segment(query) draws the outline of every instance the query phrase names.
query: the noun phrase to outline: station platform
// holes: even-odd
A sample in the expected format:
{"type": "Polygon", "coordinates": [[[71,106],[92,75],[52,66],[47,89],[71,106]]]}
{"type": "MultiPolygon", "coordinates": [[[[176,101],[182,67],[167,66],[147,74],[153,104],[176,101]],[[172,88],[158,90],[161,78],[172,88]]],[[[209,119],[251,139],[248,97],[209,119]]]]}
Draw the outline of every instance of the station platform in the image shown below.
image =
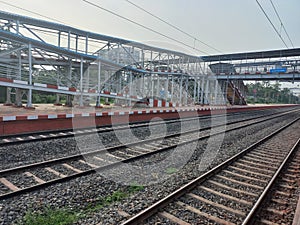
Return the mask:
{"type": "Polygon", "coordinates": [[[296,105],[265,105],[229,106],[214,106],[208,105],[202,106],[198,105],[181,107],[140,108],[109,106],[103,106],[102,108],[88,107],[72,107],[58,106],[51,104],[35,104],[33,109],[27,109],[23,107],[5,106],[0,104],[0,136],[20,134],[68,129],[74,129],[99,126],[111,125],[112,123],[117,124],[125,124],[129,122],[136,122],[149,121],[158,117],[162,119],[171,119],[189,117],[200,115],[221,114],[227,112],[245,111],[272,108],[290,107],[296,105]]]}

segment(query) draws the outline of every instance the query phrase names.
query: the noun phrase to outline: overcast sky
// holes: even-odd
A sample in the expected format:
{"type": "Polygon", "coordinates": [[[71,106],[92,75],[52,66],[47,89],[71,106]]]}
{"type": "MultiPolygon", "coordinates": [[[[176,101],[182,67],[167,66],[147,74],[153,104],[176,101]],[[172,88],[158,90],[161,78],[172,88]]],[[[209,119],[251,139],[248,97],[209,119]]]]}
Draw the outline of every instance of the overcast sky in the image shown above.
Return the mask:
{"type": "MultiPolygon", "coordinates": [[[[255,0],[142,0],[129,0],[185,31],[200,40],[225,53],[277,49],[283,49],[285,46],[275,32],[263,14],[255,0]]],[[[26,9],[63,22],[68,25],[82,29],[99,33],[123,38],[162,47],[179,49],[184,47],[179,44],[160,36],[119,18],[109,13],[92,6],[80,0],[0,0],[0,4],[1,10],[37,18],[43,18],[32,13],[4,4],[4,2],[26,9]]],[[[137,22],[164,34],[172,37],[189,45],[194,46],[194,40],[170,27],[156,19],[136,8],[125,0],[88,0],[98,5],[137,22]]],[[[274,3],[295,47],[300,47],[300,0],[273,0],[274,3]]],[[[259,0],[277,29],[281,32],[286,42],[290,48],[291,44],[281,28],[280,23],[271,5],[270,0],[259,0]]],[[[196,41],[196,48],[201,50],[210,54],[219,54],[214,50],[196,41]]],[[[193,54],[206,55],[197,51],[193,54]]]]}

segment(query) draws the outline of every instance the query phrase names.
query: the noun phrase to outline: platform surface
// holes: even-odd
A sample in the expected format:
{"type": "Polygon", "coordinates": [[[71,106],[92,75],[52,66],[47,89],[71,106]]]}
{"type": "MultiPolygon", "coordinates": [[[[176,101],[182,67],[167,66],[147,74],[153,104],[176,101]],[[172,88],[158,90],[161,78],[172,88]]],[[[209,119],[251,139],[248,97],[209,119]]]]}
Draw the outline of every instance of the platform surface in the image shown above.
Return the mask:
{"type": "MultiPolygon", "coordinates": [[[[16,116],[37,115],[60,114],[71,114],[78,110],[75,108],[63,106],[58,106],[51,104],[35,104],[33,105],[35,109],[26,109],[23,107],[5,106],[2,104],[0,104],[0,117],[7,116],[16,116]]],[[[194,105],[195,106],[175,107],[168,107],[162,108],[164,107],[154,108],[134,108],[130,107],[108,106],[103,106],[103,108],[94,108],[95,112],[99,112],[118,111],[126,112],[140,110],[147,110],[182,109],[201,109],[225,107],[225,106],[218,106],[208,105],[204,106],[194,105]]],[[[251,107],[284,106],[282,105],[272,105],[260,104],[250,105],[245,106],[227,106],[229,108],[244,108],[251,107]]],[[[84,112],[85,110],[90,112],[90,106],[85,108],[81,108],[80,111],[84,112]]]]}

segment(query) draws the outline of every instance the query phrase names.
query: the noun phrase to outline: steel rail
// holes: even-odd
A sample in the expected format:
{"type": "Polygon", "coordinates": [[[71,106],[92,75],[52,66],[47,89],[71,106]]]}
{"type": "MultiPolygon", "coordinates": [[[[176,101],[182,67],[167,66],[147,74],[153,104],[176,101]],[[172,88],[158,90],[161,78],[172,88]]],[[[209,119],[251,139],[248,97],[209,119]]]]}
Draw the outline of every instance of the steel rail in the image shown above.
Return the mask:
{"type": "Polygon", "coordinates": [[[193,189],[201,183],[202,183],[234,162],[242,157],[249,152],[265,142],[275,136],[282,131],[286,129],[298,121],[300,118],[298,118],[278,129],[245,149],[239,153],[238,153],[219,165],[210,170],[192,181],[173,192],[164,198],[155,203],[121,224],[122,225],[132,225],[139,224],[154,214],[174,200],[182,196],[193,189]]]}
{"type": "MultiPolygon", "coordinates": [[[[200,132],[214,128],[240,123],[247,121],[251,121],[248,119],[243,119],[245,120],[236,121],[218,125],[206,127],[200,129],[196,129],[183,132],[176,133],[164,136],[165,137],[156,137],[152,139],[137,141],[138,142],[127,143],[119,145],[93,151],[87,152],[80,154],[69,156],[59,158],[35,163],[17,167],[8,169],[0,170],[0,176],[6,173],[10,173],[31,168],[34,168],[42,166],[49,165],[69,160],[73,160],[93,155],[112,151],[117,149],[129,147],[154,142],[159,140],[171,138],[196,132],[200,132]]],[[[279,115],[268,118],[258,121],[254,121],[254,122],[237,127],[225,131],[228,132],[233,131],[239,129],[252,125],[267,121],[276,118],[283,116],[292,112],[284,112],[279,115]]],[[[197,140],[201,140],[209,137],[223,133],[222,131],[211,135],[207,135],[197,139],[197,140]]],[[[254,120],[268,116],[259,116],[258,118],[254,118],[250,120],[254,120]]],[[[196,140],[192,140],[185,143],[189,143],[196,140]]]]}
{"type": "Polygon", "coordinates": [[[292,148],[289,153],[285,158],[276,172],[273,176],[271,180],[253,207],[243,222],[242,225],[246,225],[251,224],[256,214],[261,207],[261,206],[267,195],[271,189],[275,182],[278,178],[283,169],[291,158],[299,145],[300,141],[300,138],[299,138],[292,148]]]}
{"type": "MultiPolygon", "coordinates": [[[[30,143],[49,140],[53,140],[63,138],[67,138],[77,136],[81,136],[93,134],[94,132],[101,133],[111,132],[117,130],[123,130],[133,128],[138,128],[145,127],[149,126],[149,122],[141,121],[143,122],[134,122],[129,124],[129,126],[123,127],[128,124],[121,123],[116,126],[112,127],[111,125],[106,126],[102,126],[94,128],[89,128],[91,127],[76,129],[77,130],[70,129],[60,130],[46,131],[16,135],[11,135],[1,136],[2,140],[4,139],[23,138],[27,138],[30,136],[35,136],[35,139],[31,139],[17,140],[6,142],[0,142],[0,147],[26,143],[30,143]],[[37,137],[40,135],[49,135],[45,137],[37,137]],[[78,132],[79,131],[85,131],[84,133],[78,132]],[[49,136],[53,134],[56,136],[49,136]]],[[[211,118],[216,118],[226,116],[244,115],[242,114],[244,113],[237,112],[233,113],[228,113],[219,115],[191,117],[182,119],[178,118],[172,119],[166,119],[163,121],[158,121],[152,122],[151,126],[163,124],[179,123],[185,121],[197,120],[198,119],[203,120],[211,118]]],[[[280,114],[283,112],[276,112],[269,115],[273,115],[280,114]]],[[[286,113],[291,112],[298,109],[293,109],[286,111],[286,113]]],[[[261,115],[254,118],[262,118],[267,115],[261,115]]],[[[230,126],[230,123],[225,124],[230,126]]],[[[261,109],[256,111],[262,111],[261,109]]],[[[249,119],[244,119],[247,120],[249,119]]]]}
{"type": "MultiPolygon", "coordinates": [[[[50,136],[49,136],[42,138],[31,139],[21,140],[10,142],[4,142],[0,143],[0,147],[3,146],[19,144],[31,142],[43,141],[48,140],[52,140],[62,138],[66,138],[75,136],[79,136],[88,135],[94,133],[95,133],[95,129],[97,129],[97,133],[103,133],[110,132],[116,130],[122,130],[130,128],[134,128],[145,127],[149,125],[149,121],[142,121],[140,122],[122,123],[115,125],[117,126],[112,127],[112,125],[102,126],[101,126],[94,128],[89,127],[85,128],[80,128],[75,130],[71,129],[56,130],[48,131],[35,132],[31,133],[11,135],[0,136],[3,139],[9,139],[21,137],[27,137],[35,135],[36,135],[59,134],[65,132],[65,134],[64,135],[50,136]],[[76,131],[83,131],[90,130],[89,132],[81,133],[76,133],[76,131]],[[130,125],[125,127],[124,128],[125,125],[130,125]]],[[[151,127],[152,126],[168,123],[166,124],[172,123],[176,123],[184,121],[188,121],[200,119],[202,120],[224,116],[225,115],[214,115],[213,117],[211,116],[202,116],[180,119],[181,118],[166,119],[162,122],[163,121],[155,121],[151,123],[151,127]]],[[[226,116],[228,116],[227,113],[226,116]]]]}
{"type": "MultiPolygon", "coordinates": [[[[149,152],[129,158],[103,166],[86,170],[87,171],[80,172],[61,178],[51,180],[41,184],[38,184],[15,191],[7,193],[0,195],[0,200],[5,199],[16,196],[35,190],[44,188],[53,184],[60,183],[79,177],[88,175],[94,173],[98,171],[102,171],[116,166],[136,160],[159,153],[172,149],[175,147],[185,145],[197,141],[206,139],[210,137],[219,135],[225,133],[221,131],[210,135],[210,134],[203,136],[199,138],[199,137],[173,145],[168,146],[149,152]]],[[[72,160],[80,159],[86,156],[90,156],[111,151],[136,145],[140,145],[142,143],[147,143],[167,138],[165,137],[158,137],[153,139],[140,141],[134,143],[130,143],[99,150],[71,156],[41,162],[18,167],[14,168],[7,169],[0,171],[0,176],[7,175],[17,172],[40,167],[49,166],[55,164],[72,160]]],[[[274,117],[266,119],[256,121],[236,127],[226,130],[225,132],[229,132],[266,121],[274,119],[274,117]]],[[[202,131],[198,129],[199,130],[188,131],[183,134],[187,134],[202,131]]],[[[174,134],[166,136],[168,138],[176,137],[181,134],[174,134]]],[[[286,115],[288,113],[284,113],[282,116],[286,115]]],[[[204,129],[212,129],[210,127],[204,129]]],[[[222,125],[216,125],[219,126],[224,126],[222,125]]],[[[239,123],[238,121],[234,123],[239,123]]],[[[275,118],[280,117],[276,116],[275,118]]]]}

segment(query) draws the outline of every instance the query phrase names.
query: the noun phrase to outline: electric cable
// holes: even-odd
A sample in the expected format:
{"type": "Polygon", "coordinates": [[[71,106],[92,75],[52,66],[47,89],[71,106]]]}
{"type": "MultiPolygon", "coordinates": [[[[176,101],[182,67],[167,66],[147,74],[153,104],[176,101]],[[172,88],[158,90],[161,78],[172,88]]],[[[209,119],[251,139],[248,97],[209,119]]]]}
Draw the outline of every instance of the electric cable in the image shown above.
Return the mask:
{"type": "Polygon", "coordinates": [[[294,48],[294,45],[285,27],[281,19],[277,10],[276,9],[275,5],[274,5],[272,0],[270,0],[272,6],[280,22],[282,27],[283,27],[284,31],[288,38],[293,48],[294,48]]]}
{"type": "Polygon", "coordinates": [[[139,9],[155,18],[171,27],[180,32],[195,40],[212,49],[218,52],[222,53],[222,51],[202,41],[190,34],[186,32],[180,28],[174,25],[159,17],[138,5],[129,0],[124,0],[126,1],[130,4],[134,6],[139,9]]]}
{"type": "Polygon", "coordinates": [[[94,3],[87,0],[81,0],[84,2],[90,5],[107,12],[115,16],[127,21],[136,25],[152,32],[159,35],[164,37],[168,39],[178,43],[182,45],[192,49],[203,53],[207,55],[211,55],[210,54],[185,43],[174,38],[164,34],[160,32],[146,26],[135,21],[124,16],[118,14],[112,11],[94,3]]]}
{"type": "Polygon", "coordinates": [[[264,14],[265,16],[268,20],[275,31],[279,37],[286,47],[288,50],[289,48],[288,46],[278,31],[269,17],[264,9],[263,9],[262,5],[257,1],[259,0],[256,0],[257,3],[264,14]]]}
{"type": "Polygon", "coordinates": [[[2,3],[18,9],[34,14],[40,16],[44,18],[51,19],[49,20],[55,21],[60,23],[65,24],[65,23],[56,19],[43,15],[39,13],[34,12],[18,6],[8,3],[4,1],[0,0],[0,3],[2,3]]]}

